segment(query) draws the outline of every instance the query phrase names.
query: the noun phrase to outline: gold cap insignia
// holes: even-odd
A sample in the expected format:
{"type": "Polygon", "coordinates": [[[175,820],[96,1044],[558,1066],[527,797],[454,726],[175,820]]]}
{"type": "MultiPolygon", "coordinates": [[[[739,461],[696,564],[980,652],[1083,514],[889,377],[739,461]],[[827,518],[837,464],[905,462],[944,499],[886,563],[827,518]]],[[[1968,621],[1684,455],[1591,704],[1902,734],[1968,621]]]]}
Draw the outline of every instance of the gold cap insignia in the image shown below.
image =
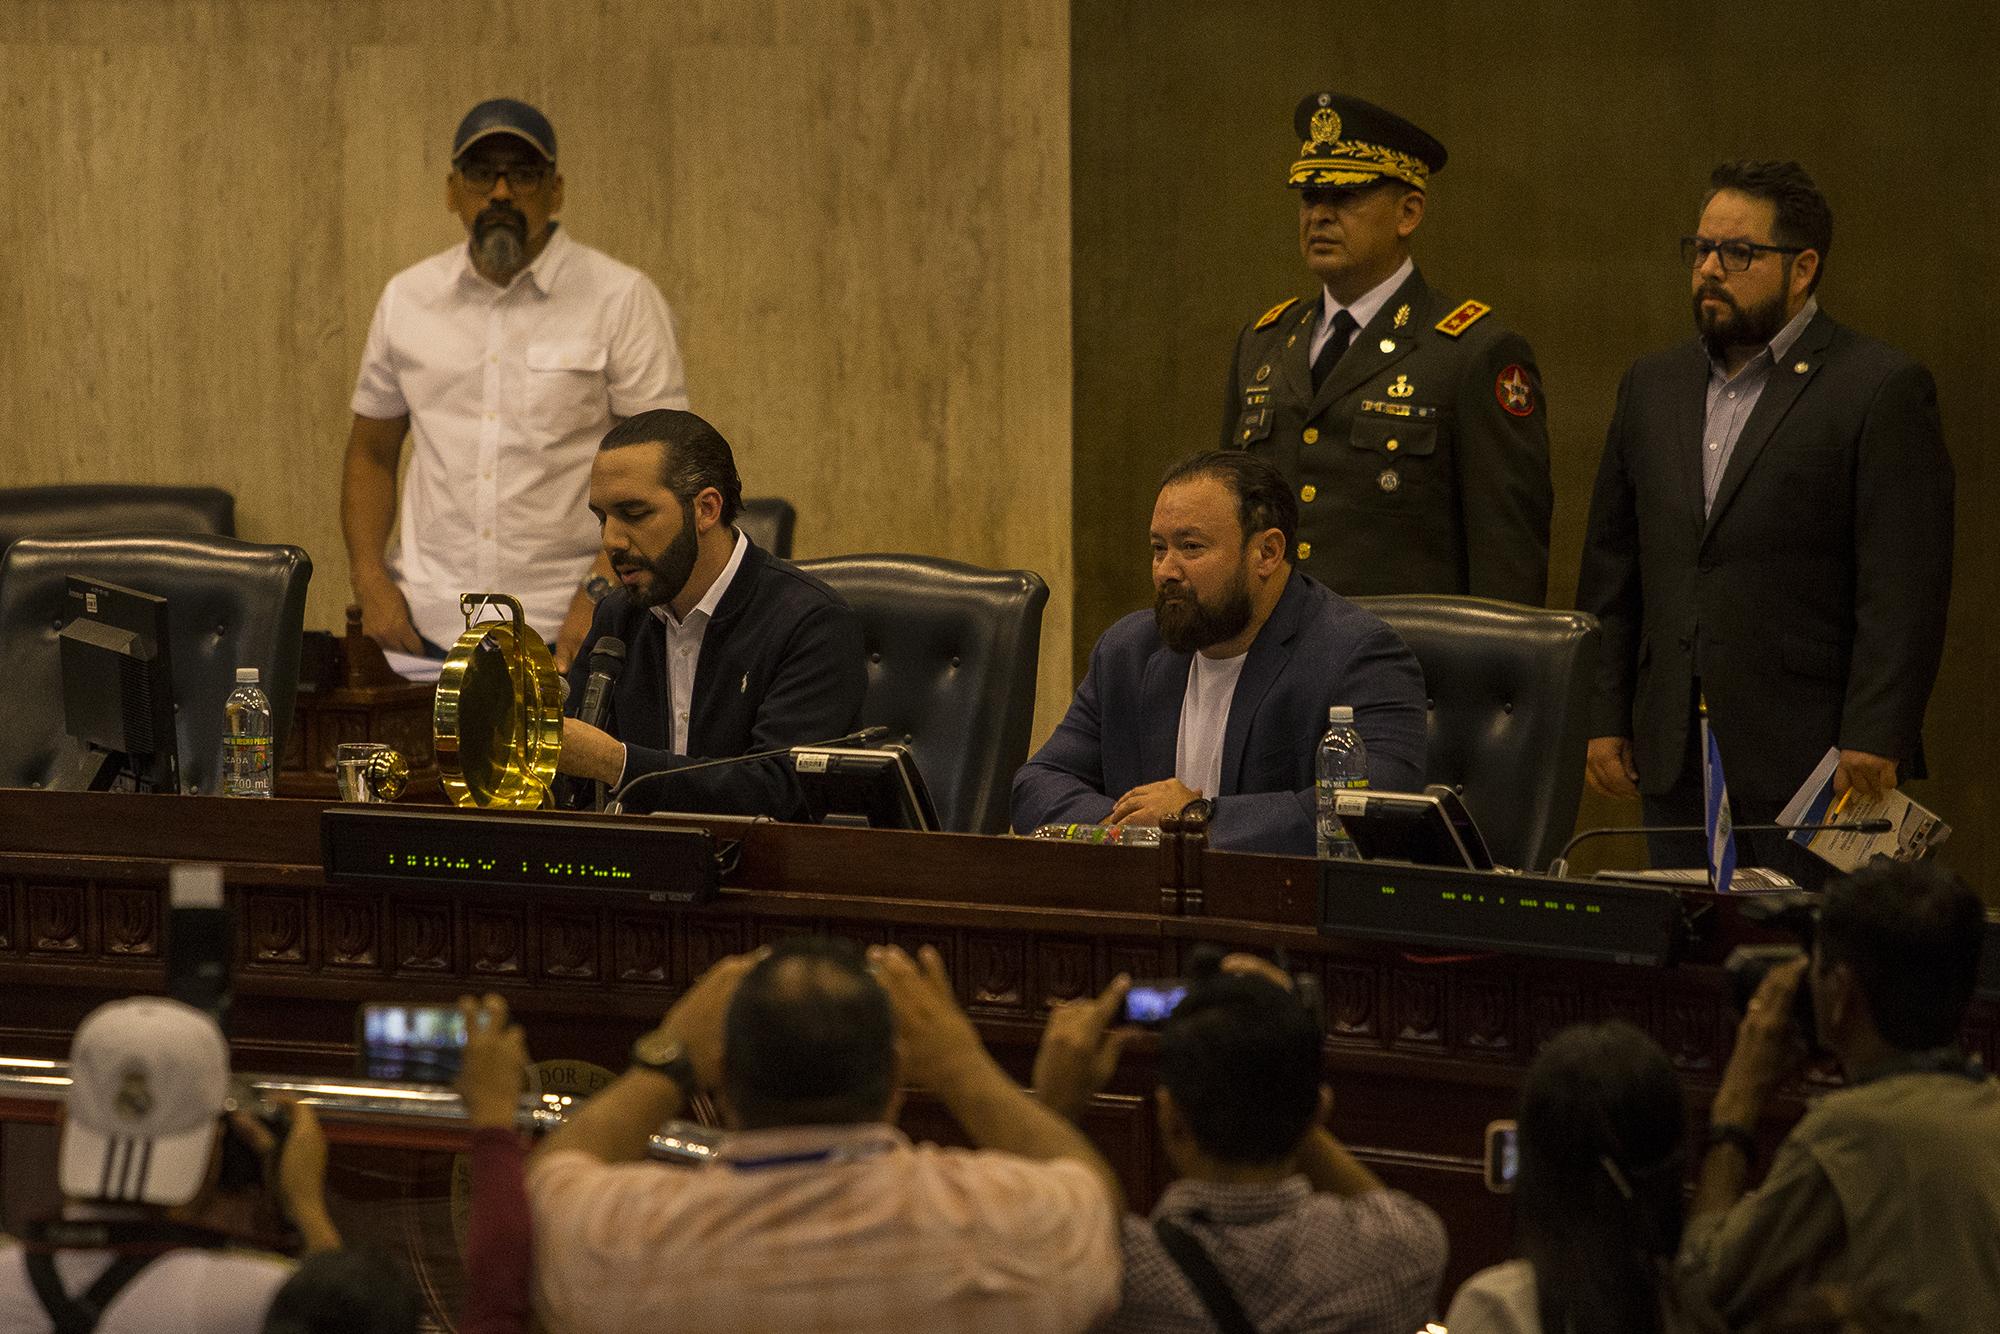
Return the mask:
{"type": "Polygon", "coordinates": [[[1322,146],[1330,146],[1339,140],[1341,125],[1340,117],[1329,106],[1323,105],[1310,118],[1310,137],[1302,147],[1302,156],[1310,155],[1322,146]]]}
{"type": "Polygon", "coordinates": [[[1458,337],[1489,312],[1491,307],[1477,300],[1468,300],[1437,323],[1435,327],[1438,331],[1450,337],[1458,337]]]}

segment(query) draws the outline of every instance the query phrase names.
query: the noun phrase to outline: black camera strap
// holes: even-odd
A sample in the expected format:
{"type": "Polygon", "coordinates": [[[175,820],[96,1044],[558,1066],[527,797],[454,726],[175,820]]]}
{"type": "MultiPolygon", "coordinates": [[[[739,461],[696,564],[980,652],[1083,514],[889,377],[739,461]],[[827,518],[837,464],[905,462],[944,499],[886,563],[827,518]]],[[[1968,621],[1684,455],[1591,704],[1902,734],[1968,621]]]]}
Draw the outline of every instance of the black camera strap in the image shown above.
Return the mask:
{"type": "Polygon", "coordinates": [[[1162,1246],[1193,1287],[1197,1296],[1222,1334],[1258,1334],[1226,1279],[1200,1242],[1191,1232],[1163,1218],[1155,1218],[1152,1226],[1162,1246]]]}
{"type": "Polygon", "coordinates": [[[54,1334],[93,1334],[113,1300],[155,1260],[175,1250],[194,1248],[211,1249],[226,1244],[226,1236],[206,1229],[149,1220],[49,1220],[25,1229],[24,1265],[37,1298],[54,1324],[54,1334]],[[55,1253],[62,1250],[111,1250],[115,1256],[110,1266],[80,1295],[66,1293],[55,1267],[55,1253]]]}

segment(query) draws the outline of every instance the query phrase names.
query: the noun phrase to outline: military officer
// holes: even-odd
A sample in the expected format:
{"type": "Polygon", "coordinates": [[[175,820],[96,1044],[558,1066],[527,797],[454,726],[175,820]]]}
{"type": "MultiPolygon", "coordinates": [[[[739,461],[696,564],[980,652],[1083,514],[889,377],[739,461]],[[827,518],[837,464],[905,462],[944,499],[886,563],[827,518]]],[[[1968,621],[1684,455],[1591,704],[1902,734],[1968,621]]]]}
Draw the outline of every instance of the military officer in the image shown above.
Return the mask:
{"type": "Polygon", "coordinates": [[[1303,143],[1288,184],[1300,192],[1300,248],[1321,289],[1272,306],[1238,335],[1227,391],[1221,444],[1250,450],[1272,461],[1296,487],[1300,506],[1297,565],[1345,595],[1404,593],[1472,594],[1538,605],[1545,601],[1552,497],[1545,405],[1532,349],[1477,300],[1454,302],[1432,291],[1414,265],[1409,242],[1424,217],[1428,177],[1445,166],[1446,150],[1437,140],[1401,117],[1358,98],[1318,91],[1300,101],[1294,123],[1303,143]]]}

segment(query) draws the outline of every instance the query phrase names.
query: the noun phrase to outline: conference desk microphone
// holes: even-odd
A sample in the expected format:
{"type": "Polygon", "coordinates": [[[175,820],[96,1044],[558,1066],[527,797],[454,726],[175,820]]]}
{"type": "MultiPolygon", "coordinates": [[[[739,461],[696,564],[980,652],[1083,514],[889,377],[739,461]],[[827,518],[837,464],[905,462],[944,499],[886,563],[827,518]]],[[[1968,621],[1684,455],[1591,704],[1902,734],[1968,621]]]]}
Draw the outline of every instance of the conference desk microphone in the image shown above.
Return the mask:
{"type": "MultiPolygon", "coordinates": [[[[602,730],[608,716],[611,692],[623,670],[627,652],[625,643],[619,638],[605,635],[596,641],[589,659],[589,669],[583,698],[577,714],[578,720],[602,730]]],[[[592,782],[592,810],[603,811],[606,807],[606,791],[603,782],[592,782]]]]}
{"type": "Polygon", "coordinates": [[[692,764],[657,770],[635,776],[619,785],[603,808],[607,814],[622,814],[622,799],[635,787],[650,780],[687,774],[707,769],[747,763],[789,755],[796,751],[827,747],[871,745],[889,736],[891,729],[882,725],[872,725],[835,738],[702,761],[692,764]]]}
{"type": "MultiPolygon", "coordinates": [[[[1568,855],[1580,844],[1599,837],[1663,834],[1707,834],[1706,826],[1701,824],[1685,825],[1637,826],[1613,826],[1583,831],[1570,839],[1549,866],[1547,875],[1559,878],[1566,876],[1568,855]]],[[[1789,833],[1849,832],[1875,835],[1890,832],[1893,826],[1889,819],[1877,817],[1863,820],[1795,824],[1769,823],[1733,825],[1733,832],[1782,832],[1789,833]]]]}

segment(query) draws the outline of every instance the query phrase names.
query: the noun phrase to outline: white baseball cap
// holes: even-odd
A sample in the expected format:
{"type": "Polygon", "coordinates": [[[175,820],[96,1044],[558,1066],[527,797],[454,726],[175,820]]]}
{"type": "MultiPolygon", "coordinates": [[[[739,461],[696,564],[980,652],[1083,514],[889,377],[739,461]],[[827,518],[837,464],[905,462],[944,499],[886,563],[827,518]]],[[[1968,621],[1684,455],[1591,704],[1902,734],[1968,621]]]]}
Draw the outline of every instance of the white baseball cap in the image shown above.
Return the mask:
{"type": "Polygon", "coordinates": [[[205,1183],[217,1126],[229,1095],[229,1050],[219,1026],[209,1014],[176,1000],[142,997],[109,1002],[87,1016],[74,1035],[70,1053],[70,1084],[59,1156],[59,1188],[69,1198],[171,1206],[191,1202],[205,1183]]]}

